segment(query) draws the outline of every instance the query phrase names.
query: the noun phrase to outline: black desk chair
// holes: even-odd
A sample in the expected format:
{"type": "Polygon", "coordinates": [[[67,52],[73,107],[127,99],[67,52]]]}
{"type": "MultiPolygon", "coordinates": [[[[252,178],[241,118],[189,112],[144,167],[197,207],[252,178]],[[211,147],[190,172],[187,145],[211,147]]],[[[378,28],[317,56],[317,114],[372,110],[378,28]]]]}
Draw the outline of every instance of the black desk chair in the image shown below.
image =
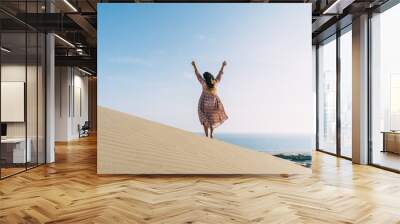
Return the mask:
{"type": "Polygon", "coordinates": [[[84,125],[82,126],[78,125],[79,134],[79,138],[83,137],[87,137],[89,134],[90,126],[89,121],[85,121],[84,125]]]}

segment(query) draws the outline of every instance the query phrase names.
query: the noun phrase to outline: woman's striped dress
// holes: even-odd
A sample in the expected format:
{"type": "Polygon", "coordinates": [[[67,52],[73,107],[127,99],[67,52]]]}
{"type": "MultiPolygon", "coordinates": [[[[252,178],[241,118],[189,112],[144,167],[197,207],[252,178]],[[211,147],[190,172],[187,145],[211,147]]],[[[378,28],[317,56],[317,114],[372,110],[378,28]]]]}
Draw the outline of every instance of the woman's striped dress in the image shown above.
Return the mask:
{"type": "Polygon", "coordinates": [[[223,72],[220,72],[216,78],[216,83],[214,84],[214,88],[210,89],[207,85],[205,81],[198,72],[196,76],[202,86],[202,93],[199,100],[198,107],[198,112],[200,123],[205,126],[215,128],[222,124],[228,117],[225,112],[224,107],[220,99],[216,93],[216,87],[221,80],[223,72]]]}

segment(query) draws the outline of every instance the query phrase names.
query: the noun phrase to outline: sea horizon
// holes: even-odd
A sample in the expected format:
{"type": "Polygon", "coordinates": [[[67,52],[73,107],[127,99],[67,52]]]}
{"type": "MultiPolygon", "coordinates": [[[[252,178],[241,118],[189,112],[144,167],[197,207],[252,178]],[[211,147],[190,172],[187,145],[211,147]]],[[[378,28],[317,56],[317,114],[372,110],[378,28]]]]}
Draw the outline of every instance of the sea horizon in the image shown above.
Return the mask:
{"type": "MultiPolygon", "coordinates": [[[[309,133],[253,133],[245,132],[247,133],[231,132],[223,132],[221,133],[215,133],[214,138],[225,142],[241,146],[243,147],[273,154],[311,154],[314,139],[314,135],[309,133]]],[[[194,134],[203,135],[205,133],[196,132],[194,134]]]]}
{"type": "MultiPolygon", "coordinates": [[[[314,140],[314,135],[306,133],[301,134],[299,133],[294,134],[282,133],[228,133],[220,133],[214,134],[214,138],[228,143],[237,145],[245,148],[254,150],[256,151],[269,153],[280,158],[292,161],[306,167],[311,167],[312,159],[312,147],[314,140]]],[[[195,133],[200,135],[204,135],[204,133],[195,133]]]]}

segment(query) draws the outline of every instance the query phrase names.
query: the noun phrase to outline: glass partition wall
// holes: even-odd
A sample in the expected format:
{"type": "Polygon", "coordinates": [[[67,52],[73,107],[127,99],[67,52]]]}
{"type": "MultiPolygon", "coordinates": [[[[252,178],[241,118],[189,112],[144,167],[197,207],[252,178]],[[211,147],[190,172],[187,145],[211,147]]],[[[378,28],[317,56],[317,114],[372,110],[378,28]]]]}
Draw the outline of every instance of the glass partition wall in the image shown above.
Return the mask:
{"type": "MultiPolygon", "coordinates": [[[[1,114],[1,142],[0,146],[2,167],[1,165],[1,178],[26,170],[26,164],[25,160],[30,156],[26,149],[28,145],[26,143],[26,132],[25,105],[26,73],[26,36],[25,32],[7,33],[2,32],[1,35],[1,45],[2,49],[1,64],[1,75],[0,79],[1,83],[0,89],[1,93],[1,104],[0,108],[1,114]]],[[[29,158],[27,161],[30,162],[29,158]]]]}
{"type": "Polygon", "coordinates": [[[317,150],[350,159],[352,152],[351,144],[352,140],[351,136],[352,130],[352,50],[352,44],[351,25],[350,25],[319,44],[317,50],[317,84],[318,88],[317,107],[317,150]]]}
{"type": "MultiPolygon", "coordinates": [[[[0,109],[1,133],[0,156],[0,179],[4,178],[37,166],[41,164],[45,163],[45,54],[45,35],[26,24],[16,21],[8,15],[0,13],[0,45],[1,49],[0,64],[1,70],[0,77],[0,109]],[[7,25],[11,20],[13,22],[12,31],[7,25]],[[3,24],[6,18],[8,22],[3,24]]],[[[40,1],[28,2],[30,3],[19,2],[18,6],[26,12],[34,12],[39,9],[39,5],[40,1]]]]}
{"type": "Polygon", "coordinates": [[[393,170],[400,171],[400,65],[399,61],[400,43],[400,34],[398,31],[400,20],[400,3],[381,13],[374,14],[371,19],[371,66],[370,89],[370,139],[372,144],[370,144],[370,162],[374,165],[393,170]]]}

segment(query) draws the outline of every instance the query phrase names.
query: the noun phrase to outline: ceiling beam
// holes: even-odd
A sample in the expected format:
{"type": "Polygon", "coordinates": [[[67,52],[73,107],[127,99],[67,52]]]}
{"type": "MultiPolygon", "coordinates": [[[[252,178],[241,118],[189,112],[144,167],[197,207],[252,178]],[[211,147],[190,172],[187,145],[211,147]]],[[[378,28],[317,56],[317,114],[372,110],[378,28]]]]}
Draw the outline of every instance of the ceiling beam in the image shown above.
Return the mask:
{"type": "Polygon", "coordinates": [[[86,18],[79,14],[75,14],[75,13],[73,14],[68,14],[67,16],[79,26],[82,28],[82,29],[90,38],[87,39],[87,41],[91,41],[91,46],[95,46],[97,41],[97,32],[96,28],[91,25],[86,18]]]}
{"type": "Polygon", "coordinates": [[[85,67],[89,68],[93,71],[96,71],[97,63],[97,62],[96,58],[89,56],[55,56],[55,65],[58,66],[74,66],[85,67]]]}

